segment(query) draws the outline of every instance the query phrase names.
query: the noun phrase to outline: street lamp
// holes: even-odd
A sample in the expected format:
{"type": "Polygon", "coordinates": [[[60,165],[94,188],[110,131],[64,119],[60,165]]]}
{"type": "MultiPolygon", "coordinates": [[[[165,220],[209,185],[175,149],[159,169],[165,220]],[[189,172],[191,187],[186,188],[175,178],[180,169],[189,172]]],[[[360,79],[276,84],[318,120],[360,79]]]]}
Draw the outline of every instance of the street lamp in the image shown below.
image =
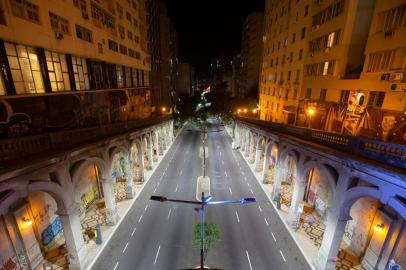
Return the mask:
{"type": "Polygon", "coordinates": [[[161,111],[162,109],[162,112],[166,112],[166,107],[162,107],[161,111]]]}
{"type": "Polygon", "coordinates": [[[247,113],[247,109],[246,108],[242,111],[245,113],[247,113]]]}
{"type": "Polygon", "coordinates": [[[311,128],[311,121],[312,117],[316,112],[317,111],[313,108],[309,108],[307,111],[308,116],[309,114],[308,128],[311,128]]]}
{"type": "Polygon", "coordinates": [[[245,204],[249,203],[256,202],[256,198],[242,198],[238,200],[213,201],[211,196],[204,197],[204,192],[202,192],[201,201],[177,200],[179,199],[169,199],[163,196],[150,196],[150,200],[162,202],[166,202],[166,201],[182,203],[192,204],[196,204],[200,205],[200,210],[199,208],[200,216],[201,229],[200,244],[200,269],[203,270],[204,268],[204,230],[205,208],[206,205],[212,205],[235,204],[245,204]]]}

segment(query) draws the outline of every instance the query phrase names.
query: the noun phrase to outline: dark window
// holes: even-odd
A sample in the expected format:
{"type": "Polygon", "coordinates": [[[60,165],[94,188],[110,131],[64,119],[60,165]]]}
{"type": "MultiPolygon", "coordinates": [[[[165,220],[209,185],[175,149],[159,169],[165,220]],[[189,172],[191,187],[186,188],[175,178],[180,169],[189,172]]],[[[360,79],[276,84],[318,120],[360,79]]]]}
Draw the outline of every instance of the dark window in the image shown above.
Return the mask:
{"type": "Polygon", "coordinates": [[[340,99],[340,103],[345,104],[349,103],[348,102],[350,91],[348,90],[341,90],[340,99]]]}
{"type": "Polygon", "coordinates": [[[120,44],[120,53],[124,55],[127,55],[127,47],[123,45],[120,44]]]}
{"type": "Polygon", "coordinates": [[[77,37],[83,40],[88,42],[92,42],[92,32],[88,29],[84,27],[80,26],[76,24],[75,26],[76,30],[76,33],[77,37]]]}
{"type": "Polygon", "coordinates": [[[306,34],[306,27],[303,27],[301,33],[301,39],[304,39],[306,34]]]}
{"type": "Polygon", "coordinates": [[[319,101],[325,101],[326,97],[327,89],[321,89],[319,99],[319,101]]]}
{"type": "Polygon", "coordinates": [[[305,6],[304,17],[308,16],[309,6],[310,5],[307,5],[305,6]]]}
{"type": "Polygon", "coordinates": [[[292,45],[295,41],[296,35],[296,33],[293,33],[292,36],[292,45]]]}
{"type": "Polygon", "coordinates": [[[12,13],[13,15],[32,22],[38,23],[40,22],[39,17],[39,7],[33,3],[30,2],[26,0],[11,0],[11,7],[12,13]]]}
{"type": "Polygon", "coordinates": [[[110,50],[117,52],[118,52],[118,43],[111,40],[108,40],[108,45],[110,50]]]}
{"type": "Polygon", "coordinates": [[[305,99],[311,99],[312,89],[313,88],[307,88],[306,91],[305,95],[305,99]]]}
{"type": "Polygon", "coordinates": [[[370,94],[368,104],[368,106],[381,107],[382,107],[384,100],[385,96],[385,92],[379,91],[371,91],[370,94]]]}
{"type": "Polygon", "coordinates": [[[6,25],[5,14],[4,15],[4,10],[2,5],[4,4],[0,3],[0,24],[6,25]]]}
{"type": "Polygon", "coordinates": [[[62,17],[51,12],[49,12],[50,21],[51,27],[55,32],[60,32],[65,34],[69,34],[69,21],[66,19],[62,17]]]}

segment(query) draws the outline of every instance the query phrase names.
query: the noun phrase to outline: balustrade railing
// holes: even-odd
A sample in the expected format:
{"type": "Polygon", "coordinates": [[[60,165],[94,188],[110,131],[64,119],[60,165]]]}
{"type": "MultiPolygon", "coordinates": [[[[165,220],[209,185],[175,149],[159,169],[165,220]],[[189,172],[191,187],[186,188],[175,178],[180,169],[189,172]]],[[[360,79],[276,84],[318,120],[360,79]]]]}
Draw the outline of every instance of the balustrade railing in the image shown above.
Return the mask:
{"type": "Polygon", "coordinates": [[[27,159],[31,156],[40,154],[48,151],[65,149],[108,137],[121,134],[132,130],[139,129],[157,124],[170,119],[170,117],[153,117],[153,118],[134,120],[134,121],[123,122],[86,128],[54,132],[47,133],[36,135],[19,137],[2,140],[0,140],[0,168],[2,167],[1,163],[8,161],[20,159],[27,159]]]}
{"type": "Polygon", "coordinates": [[[301,139],[303,139],[317,143],[339,150],[386,164],[401,168],[406,168],[406,145],[395,144],[372,140],[360,137],[351,136],[328,132],[286,125],[272,122],[253,119],[237,117],[237,121],[253,125],[264,128],[265,130],[281,132],[290,135],[294,135],[301,139]]]}

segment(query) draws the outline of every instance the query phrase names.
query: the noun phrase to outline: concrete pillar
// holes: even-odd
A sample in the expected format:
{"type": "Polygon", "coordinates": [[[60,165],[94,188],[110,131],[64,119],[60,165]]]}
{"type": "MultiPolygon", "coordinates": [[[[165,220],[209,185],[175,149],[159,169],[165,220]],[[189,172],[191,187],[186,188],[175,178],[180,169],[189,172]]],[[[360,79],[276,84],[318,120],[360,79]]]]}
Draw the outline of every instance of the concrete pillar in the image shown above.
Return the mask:
{"type": "Polygon", "coordinates": [[[294,187],[291,204],[288,215],[287,222],[291,228],[295,229],[299,227],[301,223],[298,223],[300,216],[301,213],[298,212],[298,207],[300,203],[302,203],[304,195],[306,184],[306,180],[302,179],[301,177],[297,177],[294,187]]]}
{"type": "Polygon", "coordinates": [[[317,256],[313,263],[317,270],[334,270],[336,265],[337,257],[347,222],[351,217],[347,213],[343,216],[341,213],[341,208],[344,202],[343,198],[350,182],[350,171],[346,169],[341,171],[337,184],[331,206],[328,207],[326,225],[325,231],[323,237],[322,243],[317,256]]]}
{"type": "Polygon", "coordinates": [[[255,152],[255,138],[253,135],[252,138],[250,145],[248,157],[248,161],[249,163],[253,163],[254,162],[255,152]]]}
{"type": "Polygon", "coordinates": [[[265,151],[264,158],[262,174],[262,182],[264,183],[268,183],[268,171],[270,155],[271,150],[270,149],[272,148],[271,145],[268,145],[265,151]]]}
{"type": "Polygon", "coordinates": [[[164,149],[163,148],[162,135],[160,131],[158,134],[157,142],[158,140],[158,153],[161,157],[163,154],[164,149]]]}
{"type": "Polygon", "coordinates": [[[274,201],[280,193],[280,189],[282,180],[282,172],[284,168],[282,163],[278,161],[277,162],[275,166],[275,173],[271,196],[274,201]]]}
{"type": "Polygon", "coordinates": [[[109,178],[102,179],[102,184],[105,202],[106,212],[106,221],[107,225],[114,225],[118,222],[119,218],[117,211],[117,207],[116,205],[114,187],[115,181],[113,178],[109,177],[109,178]]]}
{"type": "Polygon", "coordinates": [[[153,167],[153,151],[152,142],[152,138],[151,135],[148,141],[147,152],[148,159],[150,163],[150,168],[152,171],[153,167]]]}
{"type": "Polygon", "coordinates": [[[251,142],[252,140],[250,135],[249,134],[248,132],[247,143],[246,142],[245,156],[248,157],[249,157],[250,150],[251,146],[251,142]]]}
{"type": "Polygon", "coordinates": [[[134,198],[135,193],[134,184],[133,177],[134,179],[133,172],[133,161],[129,158],[128,162],[126,165],[125,178],[126,176],[126,195],[127,199],[131,199],[134,198]]]}
{"type": "Polygon", "coordinates": [[[141,139],[141,143],[137,153],[138,157],[139,166],[140,172],[141,181],[144,181],[144,150],[143,150],[144,148],[142,138],[141,139]]]}
{"type": "Polygon", "coordinates": [[[260,140],[258,140],[257,148],[255,158],[255,166],[254,168],[256,172],[259,172],[260,170],[260,162],[263,151],[264,150],[260,147],[259,143],[260,145],[260,140]]]}
{"type": "Polygon", "coordinates": [[[72,205],[66,209],[59,208],[57,212],[56,212],[59,216],[62,224],[65,241],[68,254],[69,266],[69,270],[78,270],[85,269],[88,254],[86,245],[83,237],[79,214],[79,210],[77,205],[72,205]]]}

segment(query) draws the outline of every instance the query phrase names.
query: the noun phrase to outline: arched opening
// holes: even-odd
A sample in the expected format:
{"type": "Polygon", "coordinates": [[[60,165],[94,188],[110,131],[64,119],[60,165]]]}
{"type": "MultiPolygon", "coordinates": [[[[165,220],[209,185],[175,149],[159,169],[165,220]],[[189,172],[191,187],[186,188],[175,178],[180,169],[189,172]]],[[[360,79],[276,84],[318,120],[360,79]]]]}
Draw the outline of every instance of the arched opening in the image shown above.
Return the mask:
{"type": "Polygon", "coordinates": [[[25,197],[20,197],[19,191],[7,190],[0,193],[0,202],[3,207],[3,213],[0,217],[0,269],[31,269],[42,268],[41,265],[52,265],[66,270],[68,266],[67,249],[63,232],[63,227],[60,216],[56,212],[61,207],[63,208],[61,201],[57,202],[54,197],[50,193],[42,191],[35,191],[31,192],[25,197]]]}
{"type": "Polygon", "coordinates": [[[144,168],[148,170],[152,170],[152,165],[153,167],[152,160],[152,150],[151,137],[147,135],[144,135],[142,140],[143,146],[143,155],[144,163],[143,161],[144,167],[144,168]]]}
{"type": "Polygon", "coordinates": [[[264,169],[263,178],[264,176],[263,181],[265,184],[273,185],[273,184],[275,180],[275,167],[277,163],[278,151],[279,148],[277,144],[273,142],[269,142],[269,143],[267,147],[269,148],[265,150],[266,157],[263,157],[267,159],[268,160],[264,160],[264,166],[263,171],[264,169]]]}
{"type": "Polygon", "coordinates": [[[357,199],[352,205],[349,211],[351,219],[347,221],[337,257],[337,266],[344,265],[349,267],[346,269],[389,269],[389,265],[396,264],[403,268],[394,268],[397,269],[406,269],[406,225],[404,217],[405,206],[403,204],[403,215],[389,205],[382,204],[377,198],[364,196],[357,199]]]}
{"type": "Polygon", "coordinates": [[[115,178],[114,189],[116,202],[118,202],[123,201],[127,199],[126,189],[127,183],[127,177],[130,177],[129,173],[130,174],[128,161],[128,157],[126,157],[126,154],[120,151],[114,154],[112,159],[111,170],[111,176],[114,180],[115,178]]]}
{"type": "Polygon", "coordinates": [[[257,147],[255,159],[255,171],[257,172],[261,172],[263,169],[265,154],[266,142],[265,138],[261,136],[261,138],[260,136],[257,143],[257,147]]]}
{"type": "Polygon", "coordinates": [[[291,205],[293,191],[297,177],[297,166],[295,157],[290,153],[289,153],[286,158],[283,164],[279,165],[282,166],[281,173],[281,183],[280,190],[282,209],[285,210],[289,209],[291,205]]]}
{"type": "Polygon", "coordinates": [[[131,158],[130,157],[130,162],[132,162],[132,169],[133,179],[135,183],[138,183],[143,182],[143,169],[141,148],[141,144],[138,142],[134,142],[131,146],[130,150],[130,154],[131,158]]]}

